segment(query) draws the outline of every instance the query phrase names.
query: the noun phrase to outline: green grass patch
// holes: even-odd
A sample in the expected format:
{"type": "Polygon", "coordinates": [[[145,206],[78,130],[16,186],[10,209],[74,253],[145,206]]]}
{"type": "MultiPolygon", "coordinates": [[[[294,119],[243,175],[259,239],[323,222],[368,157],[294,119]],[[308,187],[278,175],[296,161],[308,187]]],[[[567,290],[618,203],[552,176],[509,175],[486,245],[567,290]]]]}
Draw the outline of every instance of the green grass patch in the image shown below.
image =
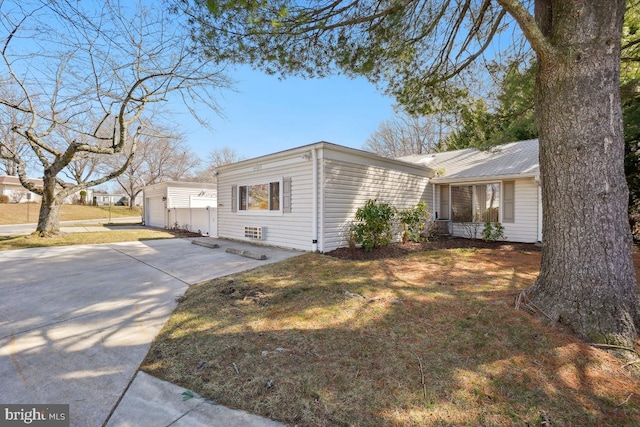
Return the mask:
{"type": "MultiPolygon", "coordinates": [[[[72,205],[65,204],[61,206],[60,217],[60,221],[68,221],[115,218],[140,216],[140,208],[131,209],[124,206],[94,206],[72,205]]],[[[40,204],[36,203],[23,203],[21,204],[0,204],[0,225],[16,224],[33,223],[37,223],[40,208],[40,204]]]]}
{"type": "Polygon", "coordinates": [[[297,425],[332,426],[360,426],[485,425],[490,426],[541,425],[543,412],[554,425],[640,425],[640,379],[609,353],[587,346],[569,334],[512,307],[517,292],[532,283],[538,273],[540,254],[479,249],[430,251],[396,259],[373,261],[345,261],[317,254],[306,254],[286,261],[190,287],[148,353],[142,367],[144,371],[197,392],[217,402],[297,425]]]}
{"type": "Polygon", "coordinates": [[[54,237],[44,238],[31,235],[25,236],[0,236],[0,251],[5,250],[61,246],[120,242],[131,241],[174,238],[176,236],[168,231],[145,229],[121,229],[123,230],[92,232],[62,233],[54,237]]]}

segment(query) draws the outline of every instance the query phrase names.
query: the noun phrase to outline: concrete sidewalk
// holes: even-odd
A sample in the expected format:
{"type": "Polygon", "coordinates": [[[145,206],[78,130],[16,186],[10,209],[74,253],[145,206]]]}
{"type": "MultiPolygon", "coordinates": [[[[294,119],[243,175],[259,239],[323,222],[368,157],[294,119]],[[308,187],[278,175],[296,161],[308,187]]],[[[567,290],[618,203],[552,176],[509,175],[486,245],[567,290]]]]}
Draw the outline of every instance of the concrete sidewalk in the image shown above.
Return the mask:
{"type": "MultiPolygon", "coordinates": [[[[222,416],[223,409],[203,401],[198,410],[182,404],[182,390],[171,384],[156,381],[136,372],[154,339],[176,306],[176,298],[182,295],[190,284],[252,268],[298,255],[296,252],[219,240],[220,249],[213,249],[192,244],[190,239],[168,239],[136,242],[3,251],[0,255],[0,354],[0,403],[69,403],[71,426],[101,426],[108,420],[110,426],[164,425],[144,421],[156,413],[180,414],[171,425],[215,425],[210,418],[199,424],[201,417],[222,416]],[[228,246],[265,253],[269,259],[261,261],[226,253],[228,246]]],[[[225,420],[239,420],[237,425],[247,425],[245,419],[249,414],[237,415],[225,420]]],[[[258,425],[273,425],[258,417],[258,425]]]]}
{"type": "Polygon", "coordinates": [[[198,427],[269,427],[284,426],[284,424],[239,410],[233,410],[214,403],[196,394],[191,398],[185,400],[182,394],[185,389],[139,371],[127,392],[108,422],[107,427],[167,426],[198,427]]]}

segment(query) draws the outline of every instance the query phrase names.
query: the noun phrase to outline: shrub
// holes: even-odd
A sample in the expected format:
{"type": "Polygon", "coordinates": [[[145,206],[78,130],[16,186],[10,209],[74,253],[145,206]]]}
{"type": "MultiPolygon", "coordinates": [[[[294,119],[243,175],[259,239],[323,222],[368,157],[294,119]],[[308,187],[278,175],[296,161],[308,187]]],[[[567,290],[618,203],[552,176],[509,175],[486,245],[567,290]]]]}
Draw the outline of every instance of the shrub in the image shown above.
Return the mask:
{"type": "Polygon", "coordinates": [[[398,218],[403,227],[403,231],[402,240],[404,244],[408,241],[418,242],[424,240],[423,233],[424,233],[429,213],[427,209],[427,204],[425,201],[421,201],[413,208],[404,209],[398,212],[398,218]]]}
{"type": "Polygon", "coordinates": [[[493,242],[501,240],[504,240],[505,237],[504,232],[504,228],[501,223],[497,222],[485,222],[484,227],[482,234],[482,237],[485,242],[493,242]]]}
{"type": "Polygon", "coordinates": [[[376,199],[370,199],[365,203],[364,207],[358,209],[355,216],[356,221],[351,227],[351,233],[356,243],[360,244],[365,251],[370,251],[375,248],[388,245],[392,240],[392,227],[396,209],[388,203],[382,202],[378,203],[376,199]]]}
{"type": "Polygon", "coordinates": [[[5,204],[9,203],[9,197],[6,195],[0,195],[0,204],[5,204]]]}

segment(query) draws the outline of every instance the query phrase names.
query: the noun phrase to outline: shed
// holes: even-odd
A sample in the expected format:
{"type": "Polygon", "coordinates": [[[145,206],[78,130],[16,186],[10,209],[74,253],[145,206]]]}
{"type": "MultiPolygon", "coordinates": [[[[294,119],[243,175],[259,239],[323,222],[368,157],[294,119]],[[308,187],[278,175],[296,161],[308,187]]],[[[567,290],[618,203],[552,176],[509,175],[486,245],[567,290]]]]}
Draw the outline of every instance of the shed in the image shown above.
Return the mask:
{"type": "Polygon", "coordinates": [[[429,180],[434,174],[433,170],[423,165],[381,157],[371,153],[326,142],[319,142],[292,149],[219,167],[217,171],[218,193],[218,237],[257,242],[295,249],[325,252],[348,245],[348,228],[357,210],[370,199],[387,202],[400,209],[414,206],[423,199],[430,204],[433,196],[429,180]]]}
{"type": "Polygon", "coordinates": [[[215,183],[201,183],[168,181],[151,185],[144,188],[144,220],[146,225],[154,227],[183,229],[214,237],[217,236],[216,218],[217,192],[215,183]]]}

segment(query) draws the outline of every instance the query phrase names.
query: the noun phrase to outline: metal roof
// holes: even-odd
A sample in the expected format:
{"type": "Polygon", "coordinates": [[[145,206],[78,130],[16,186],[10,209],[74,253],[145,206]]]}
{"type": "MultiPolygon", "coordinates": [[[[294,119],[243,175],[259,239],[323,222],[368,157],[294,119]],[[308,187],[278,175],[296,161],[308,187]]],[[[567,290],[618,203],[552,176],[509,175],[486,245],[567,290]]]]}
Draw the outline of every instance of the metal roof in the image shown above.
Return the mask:
{"type": "Polygon", "coordinates": [[[534,139],[510,143],[490,148],[487,152],[473,148],[430,154],[405,156],[397,159],[404,161],[424,165],[436,171],[440,175],[432,180],[436,182],[487,179],[510,177],[534,177],[539,175],[538,140],[534,139]]]}

